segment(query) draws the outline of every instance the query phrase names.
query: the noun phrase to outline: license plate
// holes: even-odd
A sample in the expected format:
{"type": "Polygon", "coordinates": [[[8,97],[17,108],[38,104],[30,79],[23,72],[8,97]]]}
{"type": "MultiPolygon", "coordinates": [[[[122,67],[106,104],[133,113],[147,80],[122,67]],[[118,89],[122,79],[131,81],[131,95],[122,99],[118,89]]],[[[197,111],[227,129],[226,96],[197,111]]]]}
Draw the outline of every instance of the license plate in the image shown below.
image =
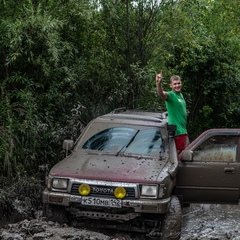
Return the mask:
{"type": "Polygon", "coordinates": [[[122,204],[122,201],[118,199],[109,199],[93,197],[82,197],[82,205],[100,206],[109,207],[121,208],[122,204]]]}

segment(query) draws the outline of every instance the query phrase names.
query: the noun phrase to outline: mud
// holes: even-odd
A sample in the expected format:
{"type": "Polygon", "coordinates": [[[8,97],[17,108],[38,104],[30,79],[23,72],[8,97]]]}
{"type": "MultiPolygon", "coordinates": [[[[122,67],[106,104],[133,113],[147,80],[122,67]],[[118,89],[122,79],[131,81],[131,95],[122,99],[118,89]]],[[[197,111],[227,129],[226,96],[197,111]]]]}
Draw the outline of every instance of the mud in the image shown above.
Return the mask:
{"type": "MultiPolygon", "coordinates": [[[[196,204],[183,208],[183,225],[182,229],[181,240],[213,240],[222,239],[240,240],[240,206],[232,205],[212,205],[196,204]]],[[[143,236],[139,235],[135,235],[131,233],[109,231],[105,231],[97,229],[88,229],[87,227],[79,229],[65,225],[60,225],[56,223],[43,221],[45,220],[41,218],[41,212],[35,213],[36,219],[25,220],[12,224],[8,224],[0,229],[0,239],[3,240],[75,240],[119,240],[140,240],[147,239],[143,236]]]]}
{"type": "Polygon", "coordinates": [[[240,205],[229,205],[207,204],[203,204],[195,205],[194,204],[189,207],[183,209],[183,222],[182,235],[181,240],[196,240],[200,239],[205,240],[209,239],[213,240],[222,239],[220,240],[227,239],[236,240],[240,240],[240,205]]]}

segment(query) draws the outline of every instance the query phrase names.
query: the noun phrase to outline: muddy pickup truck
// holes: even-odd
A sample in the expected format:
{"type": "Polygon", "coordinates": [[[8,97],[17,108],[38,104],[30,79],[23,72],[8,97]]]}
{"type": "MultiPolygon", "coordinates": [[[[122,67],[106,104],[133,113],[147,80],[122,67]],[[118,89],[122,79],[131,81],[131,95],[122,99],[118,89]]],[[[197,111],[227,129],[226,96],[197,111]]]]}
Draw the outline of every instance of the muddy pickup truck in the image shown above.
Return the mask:
{"type": "Polygon", "coordinates": [[[89,123],[76,141],[68,140],[63,141],[63,147],[69,154],[51,169],[46,180],[46,187],[43,193],[44,215],[48,220],[64,223],[73,220],[85,223],[95,227],[102,227],[127,231],[134,231],[142,233],[148,237],[158,239],[180,239],[182,219],[182,204],[187,203],[199,202],[204,203],[238,203],[240,183],[239,178],[240,170],[239,141],[240,129],[214,129],[205,132],[194,141],[178,156],[176,150],[174,139],[175,126],[167,125],[167,113],[162,113],[128,110],[120,109],[99,117],[89,123]]]}

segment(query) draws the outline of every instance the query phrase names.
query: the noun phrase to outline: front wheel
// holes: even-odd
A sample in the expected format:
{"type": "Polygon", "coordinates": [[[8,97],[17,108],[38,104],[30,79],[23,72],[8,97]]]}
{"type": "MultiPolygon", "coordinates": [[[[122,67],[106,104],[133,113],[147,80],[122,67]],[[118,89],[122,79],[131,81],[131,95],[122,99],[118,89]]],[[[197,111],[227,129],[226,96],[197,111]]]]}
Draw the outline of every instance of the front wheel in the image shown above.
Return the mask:
{"type": "Polygon", "coordinates": [[[172,196],[168,212],[164,215],[162,224],[161,229],[161,240],[179,240],[181,236],[182,220],[182,210],[180,201],[179,201],[178,197],[174,196],[172,196]]]}

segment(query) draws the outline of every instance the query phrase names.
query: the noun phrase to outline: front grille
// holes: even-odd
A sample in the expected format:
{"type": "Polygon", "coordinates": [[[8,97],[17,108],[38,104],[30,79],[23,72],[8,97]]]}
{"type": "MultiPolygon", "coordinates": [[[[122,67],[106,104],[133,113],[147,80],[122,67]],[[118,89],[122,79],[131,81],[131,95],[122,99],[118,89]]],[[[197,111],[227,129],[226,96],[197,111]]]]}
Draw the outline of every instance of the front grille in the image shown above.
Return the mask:
{"type": "MultiPolygon", "coordinates": [[[[91,191],[89,195],[88,196],[102,197],[107,196],[114,196],[114,189],[117,187],[111,186],[104,186],[94,185],[90,185],[91,189],[91,191]]],[[[135,197],[135,189],[132,187],[124,187],[127,193],[125,199],[134,199],[135,197]]],[[[80,184],[74,183],[73,182],[71,189],[71,194],[76,195],[80,195],[78,191],[80,184]]]]}

